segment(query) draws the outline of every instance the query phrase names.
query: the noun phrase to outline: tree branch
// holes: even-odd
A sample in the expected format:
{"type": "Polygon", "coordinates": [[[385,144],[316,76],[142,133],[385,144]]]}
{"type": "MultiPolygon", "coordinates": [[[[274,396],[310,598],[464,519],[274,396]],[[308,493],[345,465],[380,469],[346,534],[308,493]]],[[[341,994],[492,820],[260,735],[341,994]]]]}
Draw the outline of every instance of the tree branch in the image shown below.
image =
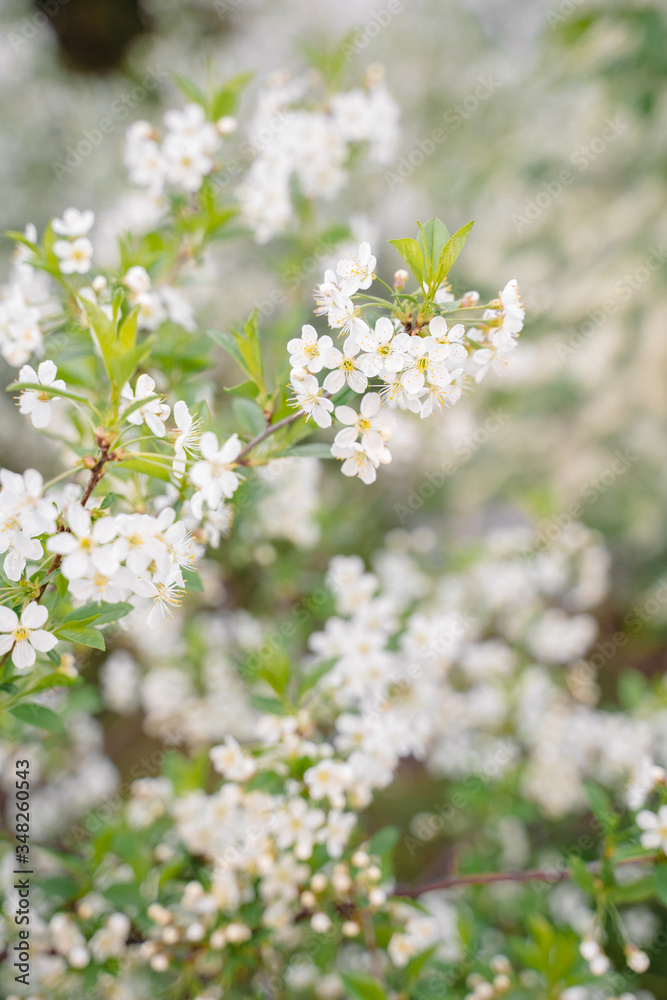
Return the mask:
{"type": "Polygon", "coordinates": [[[283,418],[274,424],[270,424],[259,434],[246,445],[239,454],[236,460],[237,464],[245,464],[243,460],[251,450],[274,433],[284,427],[289,425],[295,421],[300,417],[305,416],[304,411],[298,410],[293,413],[283,418]]]}
{"type": "MultiPolygon", "coordinates": [[[[415,887],[397,887],[393,895],[415,898],[427,892],[471,885],[478,886],[504,882],[544,882],[553,884],[572,878],[572,872],[567,868],[554,868],[550,869],[530,869],[521,871],[491,872],[454,875],[415,887]]],[[[655,861],[659,854],[651,854],[624,858],[616,862],[617,866],[646,863],[655,861]]],[[[592,874],[600,871],[600,862],[593,862],[586,867],[592,874]]]]}

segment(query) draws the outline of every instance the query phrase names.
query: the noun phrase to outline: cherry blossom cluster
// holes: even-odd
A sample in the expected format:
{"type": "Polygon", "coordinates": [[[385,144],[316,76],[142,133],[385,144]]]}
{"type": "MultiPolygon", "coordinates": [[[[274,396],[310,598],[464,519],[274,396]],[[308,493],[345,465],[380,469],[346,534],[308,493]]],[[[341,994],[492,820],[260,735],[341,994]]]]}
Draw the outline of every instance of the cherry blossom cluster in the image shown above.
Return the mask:
{"type": "MultiPolygon", "coordinates": [[[[13,257],[9,282],[0,288],[0,351],[5,361],[12,366],[19,367],[28,361],[31,355],[43,353],[44,329],[57,307],[51,293],[49,276],[29,264],[29,253],[25,247],[18,247],[13,257]]],[[[26,228],[26,237],[33,241],[38,238],[34,225],[26,228]]]]}
{"type": "MultiPolygon", "coordinates": [[[[516,347],[516,338],[523,326],[524,312],[515,280],[508,282],[496,301],[484,311],[479,325],[449,324],[440,313],[417,327],[395,308],[391,317],[380,316],[372,328],[362,316],[364,308],[382,306],[382,301],[359,293],[371,288],[377,261],[368,243],[361,243],[357,254],[338,261],[335,273],[328,269],[324,281],[315,288],[316,315],[327,315],[329,327],[343,337],[340,350],[329,335],[319,336],[312,324],[303,325],[301,336],[288,342],[294,403],[321,428],[330,428],[334,419],[344,427],[336,434],[330,453],[342,462],[341,470],[345,476],[357,476],[367,485],[376,481],[378,467],[392,461],[387,445],[396,422],[389,411],[398,408],[419,414],[422,419],[455,404],[461,397],[466,371],[470,368],[478,383],[491,367],[501,375],[516,347]],[[334,399],[342,390],[361,396],[359,411],[346,404],[336,406],[334,399]],[[321,384],[317,376],[324,370],[328,371],[321,384]]],[[[476,292],[470,292],[450,310],[476,308],[479,297],[476,292]]],[[[454,295],[446,287],[436,291],[434,308],[454,302],[454,295]]],[[[394,277],[394,290],[403,288],[409,275],[403,270],[394,277]]]]}
{"type": "MultiPolygon", "coordinates": [[[[335,943],[342,971],[349,967],[370,920],[388,930],[380,955],[384,971],[405,969],[412,959],[433,948],[442,961],[462,961],[456,902],[435,890],[423,894],[416,908],[397,896],[380,847],[363,832],[363,811],[377,790],[388,786],[402,757],[412,757],[455,780],[472,774],[491,784],[518,770],[528,775],[538,755],[536,731],[551,729],[550,714],[574,718],[555,751],[563,762],[557,769],[550,758],[539,780],[545,795],[533,799],[547,815],[562,815],[580,805],[564,799],[555,779],[580,789],[584,774],[620,789],[634,766],[628,795],[635,810],[664,786],[664,770],[647,757],[636,760],[637,740],[623,738],[635,759],[601,760],[629,726],[653,733],[652,749],[661,753],[661,714],[654,721],[590,708],[590,695],[573,682],[596,633],[588,610],[605,595],[609,559],[595,537],[575,524],[546,552],[529,552],[529,531],[494,531],[477,560],[464,571],[431,579],[420,563],[434,541],[423,532],[394,532],[369,571],[357,557],[335,557],[327,576],[337,613],[311,635],[308,671],[326,672],[294,710],[273,714],[252,709],[227,660],[262,648],[262,627],[237,611],[199,617],[197,645],[205,641],[204,664],[210,693],[187,692],[178,619],[148,643],[139,624],[131,622],[127,634],[139,657],[154,660],[142,683],[131,654],[117,651],[107,660],[105,690],[116,709],[132,713],[142,703],[148,733],[206,748],[215,777],[212,790],[178,792],[167,776],[137,778],[122,812],[126,825],[150,843],[156,869],[184,874],[149,905],[141,941],[131,940],[127,924],[105,894],[131,876],[122,865],[102,867],[72,913],[57,911],[49,916],[42,961],[54,984],[111,956],[124,958],[119,980],[132,998],[146,964],[159,976],[186,959],[210,974],[271,934],[270,959],[275,969],[304,951],[310,940],[335,943]],[[589,730],[599,726],[599,745],[592,755],[589,730]],[[582,768],[576,779],[567,770],[568,756],[582,768]],[[556,631],[551,618],[558,609],[561,617],[556,631]]],[[[597,978],[610,968],[594,911],[559,896],[553,917],[581,933],[581,956],[597,978]]],[[[515,973],[504,955],[492,958],[488,975],[470,974],[469,998],[503,995],[508,981],[531,986],[530,972],[515,973]]],[[[645,808],[637,816],[642,848],[667,849],[664,805],[655,812],[645,808]]],[[[638,943],[639,925],[628,913],[627,968],[638,973],[647,967],[647,953],[638,943]]],[[[525,831],[515,824],[500,843],[516,866],[525,831]]],[[[419,844],[428,841],[431,819],[423,814],[413,829],[419,844]]],[[[296,992],[307,985],[307,976],[288,972],[296,992]]],[[[583,996],[573,985],[566,998],[583,996]]]]}
{"type": "Polygon", "coordinates": [[[146,189],[151,198],[160,198],[168,189],[189,193],[199,192],[206,177],[214,187],[227,188],[230,178],[242,177],[235,191],[244,220],[253,228],[256,240],[262,243],[284,230],[295,214],[290,186],[295,178],[304,197],[331,201],[346,183],[352,146],[367,145],[371,159],[378,163],[389,163],[395,154],[399,110],[383,82],[381,69],[377,68],[368,74],[364,86],[326,96],[316,73],[292,78],[277,72],[257,96],[256,112],[238,149],[225,153],[222,140],[237,131],[238,121],[228,114],[209,122],[202,104],[190,103],[182,110],[169,110],[164,116],[164,135],[146,120],[135,121],[126,133],[125,162],[131,182],[146,189]]]}
{"type": "Polygon", "coordinates": [[[204,177],[210,174],[214,167],[214,157],[220,148],[221,138],[235,130],[236,120],[228,116],[221,117],[215,125],[207,121],[204,109],[199,104],[190,103],[182,110],[171,109],[164,114],[165,135],[161,137],[157,130],[146,120],[135,121],[127,131],[126,138],[125,160],[130,181],[138,186],[145,187],[153,197],[160,196],[167,185],[190,193],[200,190],[204,177]]]}
{"type": "Polygon", "coordinates": [[[395,154],[399,110],[382,79],[382,74],[377,68],[367,74],[365,86],[325,97],[319,93],[318,79],[311,74],[293,78],[277,73],[258,96],[255,116],[248,129],[247,144],[254,158],[246,176],[237,190],[243,216],[254,229],[256,239],[262,243],[284,230],[295,214],[290,186],[294,178],[306,199],[323,199],[329,201],[339,194],[348,177],[347,168],[351,147],[362,143],[368,146],[371,158],[380,164],[390,162],[395,154]]]}

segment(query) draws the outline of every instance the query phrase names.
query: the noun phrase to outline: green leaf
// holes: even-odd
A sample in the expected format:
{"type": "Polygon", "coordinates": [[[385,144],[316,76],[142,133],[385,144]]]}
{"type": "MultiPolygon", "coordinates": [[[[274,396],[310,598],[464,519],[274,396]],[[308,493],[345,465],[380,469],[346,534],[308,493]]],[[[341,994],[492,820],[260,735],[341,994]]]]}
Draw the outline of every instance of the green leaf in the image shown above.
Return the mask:
{"type": "Polygon", "coordinates": [[[138,886],[133,882],[114,884],[101,893],[114,907],[122,909],[131,908],[139,911],[144,908],[145,904],[138,886]]]}
{"type": "Polygon", "coordinates": [[[232,395],[252,399],[256,398],[259,392],[259,388],[255,382],[251,380],[247,380],[233,387],[225,387],[224,391],[232,395]]]}
{"type": "Polygon", "coordinates": [[[69,627],[61,626],[54,633],[58,639],[102,650],[106,649],[104,637],[101,632],[96,629],[82,625],[79,626],[73,625],[69,627]]]}
{"type": "Polygon", "coordinates": [[[86,300],[81,300],[95,339],[100,349],[108,376],[117,398],[126,382],[130,380],[135,371],[150,351],[150,341],[145,341],[140,347],[135,347],[137,328],[138,307],[130,313],[117,330],[116,325],[97,305],[86,300]]]}
{"type": "Polygon", "coordinates": [[[275,698],[266,697],[257,695],[251,695],[250,700],[251,704],[260,711],[271,714],[280,715],[282,716],[287,714],[286,706],[282,702],[275,698]]]}
{"type": "Polygon", "coordinates": [[[241,361],[242,366],[249,376],[259,387],[261,391],[265,393],[264,379],[259,337],[258,321],[259,311],[255,310],[244,326],[242,332],[232,328],[232,333],[241,361]]]}
{"type": "Polygon", "coordinates": [[[189,100],[204,107],[206,106],[206,97],[193,81],[182,75],[174,72],[172,78],[178,87],[189,100]]]}
{"type": "Polygon", "coordinates": [[[446,244],[441,253],[435,271],[431,288],[434,292],[445,278],[462,251],[466,243],[475,221],[472,221],[453,234],[446,244]]]}
{"type": "Polygon", "coordinates": [[[296,445],[281,453],[282,456],[311,457],[315,457],[323,459],[332,459],[331,446],[323,442],[310,442],[308,443],[296,445]]]}
{"type": "Polygon", "coordinates": [[[631,669],[626,669],[621,672],[618,679],[618,696],[622,707],[627,711],[632,711],[643,699],[646,693],[648,685],[645,677],[638,671],[631,669]]]}
{"type": "Polygon", "coordinates": [[[245,361],[239,349],[233,336],[227,333],[209,328],[206,333],[214,342],[225,349],[243,370],[247,372],[245,361]]]}
{"type": "Polygon", "coordinates": [[[281,653],[276,653],[273,659],[263,665],[258,674],[262,678],[275,690],[278,695],[282,696],[286,689],[290,679],[291,671],[289,661],[285,655],[281,653]]]}
{"type": "Polygon", "coordinates": [[[406,979],[409,984],[416,982],[426,962],[433,956],[437,949],[437,945],[435,945],[420,954],[409,960],[405,971],[406,979]]]}
{"type": "Polygon", "coordinates": [[[170,480],[170,469],[162,463],[143,458],[133,458],[117,463],[118,467],[143,474],[169,482],[170,480]]]}
{"type": "Polygon", "coordinates": [[[583,786],[591,811],[604,830],[615,825],[616,818],[612,810],[610,798],[606,791],[600,786],[591,781],[583,781],[583,786]]]}
{"type": "Polygon", "coordinates": [[[31,241],[21,232],[9,230],[4,233],[6,237],[24,245],[36,253],[39,252],[39,246],[35,243],[31,241]]]}
{"type": "Polygon", "coordinates": [[[302,680],[299,687],[299,699],[317,684],[319,680],[327,674],[338,661],[338,657],[334,657],[324,661],[309,671],[302,680]]]}
{"type": "Polygon", "coordinates": [[[401,832],[396,826],[387,826],[376,832],[371,839],[369,845],[369,853],[376,855],[381,858],[386,858],[390,856],[401,837],[401,832]]]}
{"type": "Polygon", "coordinates": [[[45,706],[31,702],[26,702],[9,709],[12,715],[21,721],[54,733],[65,733],[65,728],[64,723],[60,716],[50,709],[45,706]]]}
{"type": "Polygon", "coordinates": [[[65,686],[70,687],[80,682],[80,677],[71,677],[63,673],[57,671],[49,674],[40,679],[33,687],[31,687],[28,693],[34,693],[39,691],[61,686],[65,686]]]}
{"type": "Polygon", "coordinates": [[[657,891],[656,880],[652,877],[645,877],[633,883],[625,884],[615,886],[608,891],[608,898],[615,903],[633,903],[642,902],[647,900],[653,898],[657,891]]]}
{"type": "Polygon", "coordinates": [[[586,892],[592,895],[596,895],[595,880],[593,874],[589,870],[585,863],[580,857],[573,856],[568,859],[568,866],[572,874],[573,881],[582,889],[586,892]]]}
{"type": "Polygon", "coordinates": [[[215,94],[212,104],[212,117],[215,122],[221,117],[232,115],[236,109],[241,94],[247,85],[250,83],[254,76],[253,72],[245,72],[239,74],[228,80],[222,88],[215,94]]]}
{"type": "Polygon", "coordinates": [[[196,571],[183,569],[182,572],[185,586],[185,590],[187,593],[204,592],[204,585],[200,574],[196,571]]]}
{"type": "Polygon", "coordinates": [[[39,879],[39,888],[45,893],[47,898],[58,897],[59,901],[59,905],[72,899],[78,895],[79,889],[75,880],[62,875],[39,879]]]}
{"type": "Polygon", "coordinates": [[[426,265],[426,278],[430,283],[437,268],[437,264],[449,239],[449,233],[445,225],[438,218],[433,218],[423,225],[419,224],[420,236],[419,240],[426,265]]]}
{"type": "Polygon", "coordinates": [[[66,578],[60,573],[55,576],[55,582],[56,588],[60,597],[63,598],[67,592],[68,588],[68,582],[66,578]]]}
{"type": "Polygon", "coordinates": [[[414,275],[421,287],[424,281],[425,262],[422,250],[418,242],[411,238],[404,238],[387,241],[395,247],[414,275]]]}
{"type": "Polygon", "coordinates": [[[81,303],[84,309],[94,337],[100,350],[110,382],[112,379],[110,364],[115,348],[116,337],[114,324],[104,311],[95,304],[85,299],[81,299],[81,303]]]}
{"type": "Polygon", "coordinates": [[[263,411],[253,400],[245,398],[239,397],[232,402],[232,408],[236,419],[242,431],[253,437],[263,432],[266,428],[266,420],[263,411]]]}
{"type": "Polygon", "coordinates": [[[655,893],[658,899],[667,907],[667,866],[663,864],[658,866],[655,873],[655,893]]]}
{"type": "Polygon", "coordinates": [[[89,400],[85,397],[74,393],[38,383],[26,381],[17,381],[7,386],[5,392],[20,392],[26,390],[31,390],[51,396],[61,397],[90,406],[89,400]]]}
{"type": "Polygon", "coordinates": [[[116,621],[130,613],[134,606],[127,602],[110,603],[106,602],[99,603],[90,602],[85,605],[67,614],[63,620],[63,624],[76,623],[80,624],[95,621],[98,625],[116,621]]]}
{"type": "Polygon", "coordinates": [[[349,994],[357,1000],[386,1000],[386,994],[383,988],[375,978],[367,974],[356,972],[354,973],[341,973],[341,978],[349,994]]]}

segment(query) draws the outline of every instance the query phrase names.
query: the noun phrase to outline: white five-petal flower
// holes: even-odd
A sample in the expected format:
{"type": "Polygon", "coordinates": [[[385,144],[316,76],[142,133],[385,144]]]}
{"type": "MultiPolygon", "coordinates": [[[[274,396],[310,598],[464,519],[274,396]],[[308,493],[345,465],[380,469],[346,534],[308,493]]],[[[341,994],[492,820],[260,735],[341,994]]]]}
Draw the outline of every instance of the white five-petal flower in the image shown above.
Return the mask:
{"type": "MultiPolygon", "coordinates": [[[[40,429],[45,427],[49,424],[51,417],[51,404],[53,397],[47,392],[40,392],[36,390],[22,390],[19,399],[19,407],[21,414],[30,415],[34,427],[40,429]]],[[[19,372],[18,381],[38,383],[46,388],[65,390],[67,384],[61,379],[56,379],[57,368],[53,361],[47,360],[40,364],[37,372],[29,365],[24,365],[19,372]]]]}
{"type": "Polygon", "coordinates": [[[93,524],[89,511],[77,503],[72,503],[67,508],[66,514],[69,531],[62,531],[49,538],[47,542],[47,550],[63,556],[61,571],[68,580],[76,580],[91,572],[99,572],[110,577],[118,567],[119,563],[115,553],[108,543],[117,536],[117,526],[114,518],[110,516],[101,517],[93,524]]]}
{"type": "Polygon", "coordinates": [[[294,390],[293,403],[306,413],[307,417],[311,417],[320,428],[328,428],[332,422],[331,414],[334,408],[334,403],[324,395],[324,390],[320,386],[316,377],[307,373],[304,369],[295,368],[292,372],[291,379],[291,385],[294,390]]]}
{"type": "MultiPolygon", "coordinates": [[[[139,426],[144,422],[157,437],[164,437],[166,432],[165,421],[170,413],[170,406],[159,399],[153,399],[134,410],[127,417],[128,423],[139,426]]],[[[137,379],[135,393],[127,382],[121,392],[121,396],[127,408],[130,404],[154,395],[155,381],[145,373],[137,379]]]]}
{"type": "Polygon", "coordinates": [[[354,338],[350,337],[345,342],[343,352],[332,346],[324,355],[324,366],[331,370],[324,380],[323,386],[326,391],[333,394],[339,391],[346,382],[352,390],[358,393],[364,393],[368,384],[368,379],[360,365],[359,359],[355,358],[360,348],[354,343],[354,338]]]}
{"type": "Polygon", "coordinates": [[[186,401],[180,400],[174,406],[173,414],[178,430],[174,442],[174,450],[175,454],[172,467],[175,478],[180,478],[185,471],[187,455],[191,455],[198,450],[199,433],[202,422],[189,412],[186,401]]]}
{"type": "Polygon", "coordinates": [[[640,842],[642,847],[650,850],[659,848],[667,855],[667,804],[659,808],[657,813],[647,810],[641,810],[636,817],[637,824],[643,832],[640,837],[640,842]]]}
{"type": "Polygon", "coordinates": [[[307,324],[302,327],[302,334],[300,338],[293,338],[288,342],[287,347],[290,357],[290,365],[294,368],[302,368],[314,374],[320,371],[323,366],[323,356],[333,345],[331,337],[327,336],[318,337],[316,330],[311,325],[307,324]]]}
{"type": "Polygon", "coordinates": [[[190,473],[192,481],[200,490],[210,510],[217,510],[223,497],[231,498],[238,486],[241,477],[234,471],[235,461],[242,449],[242,445],[236,432],[220,447],[216,435],[209,431],[202,435],[200,445],[202,459],[194,464],[190,473]]]}
{"type": "Polygon", "coordinates": [[[71,241],[63,240],[56,241],[53,246],[53,251],[60,261],[60,271],[64,274],[71,274],[75,273],[84,274],[90,270],[93,251],[92,242],[86,237],[78,237],[71,241]]]}
{"type": "Polygon", "coordinates": [[[394,418],[382,406],[380,393],[368,393],[362,399],[359,414],[351,407],[344,405],[336,407],[335,417],[346,426],[335,435],[334,444],[341,448],[350,448],[361,434],[361,443],[366,452],[376,454],[382,451],[396,422],[394,418]]]}
{"type": "Polygon", "coordinates": [[[33,665],[36,658],[36,651],[47,652],[57,644],[56,636],[42,628],[48,617],[48,610],[33,600],[23,609],[20,619],[12,609],[5,607],[0,608],[0,654],[4,654],[12,650],[12,660],[17,670],[24,670],[33,665]]]}
{"type": "Polygon", "coordinates": [[[89,210],[81,211],[75,208],[69,207],[63,213],[62,218],[54,218],[52,222],[52,228],[54,233],[61,236],[73,238],[82,237],[86,236],[93,227],[95,219],[95,215],[93,211],[89,210]]]}
{"type": "Polygon", "coordinates": [[[337,274],[343,279],[341,283],[341,292],[346,296],[353,294],[360,289],[366,289],[371,285],[376,264],[376,258],[372,255],[370,243],[364,242],[360,244],[358,254],[340,260],[337,265],[337,274]]]}

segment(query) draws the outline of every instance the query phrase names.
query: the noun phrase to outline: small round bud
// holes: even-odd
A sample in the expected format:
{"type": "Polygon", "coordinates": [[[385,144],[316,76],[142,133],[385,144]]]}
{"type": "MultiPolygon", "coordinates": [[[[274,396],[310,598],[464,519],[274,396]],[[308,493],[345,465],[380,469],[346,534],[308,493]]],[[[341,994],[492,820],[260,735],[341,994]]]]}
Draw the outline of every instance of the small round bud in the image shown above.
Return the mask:
{"type": "Polygon", "coordinates": [[[342,926],[342,932],[345,937],[354,937],[358,935],[361,929],[358,923],[351,921],[345,921],[342,926]]]}
{"type": "Polygon", "coordinates": [[[308,909],[312,909],[316,904],[316,898],[315,894],[311,891],[305,890],[301,895],[300,900],[303,906],[308,909]]]}
{"type": "Polygon", "coordinates": [[[323,873],[317,872],[310,878],[310,883],[312,890],[316,893],[320,893],[324,891],[328,884],[328,879],[323,873]]]}
{"type": "Polygon", "coordinates": [[[471,290],[464,294],[461,300],[460,307],[463,308],[469,308],[475,306],[478,302],[480,297],[479,292],[471,290]]]}
{"type": "Polygon", "coordinates": [[[386,892],[378,887],[374,887],[369,892],[369,904],[374,907],[382,907],[386,901],[386,892]]]}
{"type": "Polygon", "coordinates": [[[395,273],[393,279],[393,287],[395,291],[402,291],[405,287],[409,278],[409,272],[405,269],[398,269],[395,273]]]}
{"type": "Polygon", "coordinates": [[[195,942],[201,941],[205,934],[205,927],[201,922],[197,921],[189,925],[186,930],[185,936],[188,941],[195,942]]]}
{"type": "Polygon", "coordinates": [[[349,875],[345,872],[338,872],[333,874],[331,881],[335,891],[340,894],[345,894],[352,888],[352,881],[349,875]]]}
{"type": "Polygon", "coordinates": [[[610,969],[610,963],[606,955],[605,956],[602,952],[589,962],[589,967],[592,974],[596,976],[602,976],[610,969]]]}
{"type": "Polygon", "coordinates": [[[224,948],[226,944],[226,936],[224,928],[217,928],[211,935],[209,941],[210,947],[216,950],[224,948]]]}
{"type": "Polygon", "coordinates": [[[326,933],[331,927],[332,923],[328,915],[322,912],[315,913],[311,920],[311,928],[318,933],[326,933]]]}
{"type": "Polygon", "coordinates": [[[645,972],[649,968],[650,962],[649,956],[643,951],[638,948],[634,945],[630,943],[625,950],[627,964],[630,969],[639,974],[645,972]]]}
{"type": "Polygon", "coordinates": [[[88,950],[83,945],[76,945],[67,953],[67,959],[71,967],[78,969],[83,969],[89,964],[90,958],[88,950]]]}
{"type": "Polygon", "coordinates": [[[237,119],[232,116],[222,116],[216,123],[216,129],[220,135],[229,135],[235,132],[238,126],[237,119]]]}
{"type": "Polygon", "coordinates": [[[364,83],[367,88],[371,89],[381,84],[385,78],[385,67],[380,63],[370,63],[366,69],[364,76],[364,83]]]}
{"type": "Polygon", "coordinates": [[[153,853],[156,860],[160,862],[165,862],[171,860],[175,853],[173,848],[169,845],[164,843],[159,843],[155,848],[153,853]]]}
{"type": "Polygon", "coordinates": [[[369,855],[364,851],[360,850],[355,852],[352,856],[352,862],[356,867],[363,868],[368,865],[370,860],[369,855]]]}
{"type": "Polygon", "coordinates": [[[181,931],[175,926],[171,925],[164,928],[161,934],[161,939],[163,943],[169,946],[172,946],[179,942],[181,938],[181,931]]]}
{"type": "Polygon", "coordinates": [[[163,952],[160,952],[152,957],[149,964],[152,969],[157,972],[165,972],[169,965],[169,958],[167,954],[163,952]]]}
{"type": "Polygon", "coordinates": [[[161,925],[165,925],[171,922],[173,918],[172,913],[164,906],[158,903],[151,903],[147,910],[147,914],[152,921],[161,925]]]}
{"type": "Polygon", "coordinates": [[[250,928],[246,925],[239,922],[231,922],[226,929],[226,937],[228,942],[234,944],[242,943],[250,939],[252,935],[250,928]]]}
{"type": "Polygon", "coordinates": [[[511,970],[511,965],[506,955],[499,954],[492,957],[489,963],[490,967],[494,972],[508,974],[511,970]]]}
{"type": "Polygon", "coordinates": [[[579,951],[584,959],[589,962],[600,954],[600,948],[597,942],[589,938],[584,938],[580,944],[579,951]]]}

